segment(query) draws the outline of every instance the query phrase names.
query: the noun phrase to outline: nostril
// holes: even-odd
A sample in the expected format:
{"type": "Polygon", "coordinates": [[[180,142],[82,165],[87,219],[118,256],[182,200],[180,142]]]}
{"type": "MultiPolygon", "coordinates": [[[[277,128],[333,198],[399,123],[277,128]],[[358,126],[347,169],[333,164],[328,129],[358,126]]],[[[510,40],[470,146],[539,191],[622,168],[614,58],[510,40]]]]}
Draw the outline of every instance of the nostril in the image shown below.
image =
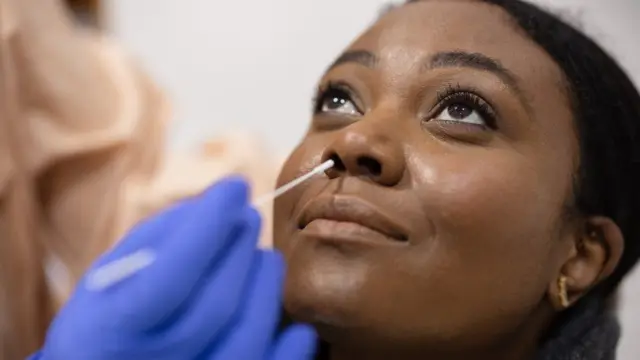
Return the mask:
{"type": "Polygon", "coordinates": [[[344,163],[340,157],[336,154],[334,154],[329,157],[330,160],[334,161],[334,165],[331,170],[342,172],[346,171],[346,167],[344,163]]]}
{"type": "Polygon", "coordinates": [[[375,159],[370,157],[365,156],[357,159],[357,164],[360,169],[362,173],[367,173],[373,176],[377,177],[381,175],[382,171],[382,166],[379,161],[375,159]]]}
{"type": "Polygon", "coordinates": [[[329,157],[323,157],[323,161],[331,160],[335,163],[332,167],[325,171],[326,176],[330,179],[338,178],[339,177],[346,172],[346,167],[344,163],[340,157],[336,153],[332,153],[329,157]]]}

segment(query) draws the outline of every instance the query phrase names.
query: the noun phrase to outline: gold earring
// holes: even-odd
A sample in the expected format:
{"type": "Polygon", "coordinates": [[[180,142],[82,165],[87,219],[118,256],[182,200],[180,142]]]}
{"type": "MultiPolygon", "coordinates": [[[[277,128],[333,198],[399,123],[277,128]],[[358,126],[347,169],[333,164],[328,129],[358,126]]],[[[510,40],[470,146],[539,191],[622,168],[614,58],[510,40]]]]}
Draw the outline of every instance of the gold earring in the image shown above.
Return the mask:
{"type": "Polygon", "coordinates": [[[568,308],[570,304],[569,301],[567,289],[567,277],[563,275],[558,279],[558,297],[560,301],[561,306],[564,308],[568,308]]]}

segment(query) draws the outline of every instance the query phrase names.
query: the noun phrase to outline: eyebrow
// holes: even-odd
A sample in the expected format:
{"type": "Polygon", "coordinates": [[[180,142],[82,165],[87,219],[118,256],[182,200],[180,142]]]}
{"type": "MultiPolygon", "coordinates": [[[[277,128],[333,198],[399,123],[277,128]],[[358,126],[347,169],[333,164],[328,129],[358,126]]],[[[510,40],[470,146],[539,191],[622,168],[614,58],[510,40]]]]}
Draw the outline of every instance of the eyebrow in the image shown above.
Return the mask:
{"type": "Polygon", "coordinates": [[[449,52],[440,52],[431,57],[427,64],[428,69],[452,67],[467,67],[490,72],[501,78],[501,80],[511,87],[521,92],[518,79],[514,74],[507,69],[503,67],[499,61],[479,53],[472,53],[460,51],[453,51],[449,52]]]}
{"type": "Polygon", "coordinates": [[[373,68],[376,66],[378,61],[376,55],[371,52],[364,50],[357,50],[353,51],[349,51],[344,53],[333,63],[331,65],[328,70],[330,70],[341,65],[348,63],[356,63],[362,65],[366,67],[373,68]]]}
{"type": "Polygon", "coordinates": [[[461,51],[450,51],[446,52],[441,52],[434,55],[427,61],[426,68],[429,69],[453,67],[463,67],[475,69],[492,73],[501,79],[518,97],[528,111],[531,111],[532,107],[521,87],[519,78],[509,70],[502,65],[500,61],[492,58],[480,53],[473,53],[461,51]]]}

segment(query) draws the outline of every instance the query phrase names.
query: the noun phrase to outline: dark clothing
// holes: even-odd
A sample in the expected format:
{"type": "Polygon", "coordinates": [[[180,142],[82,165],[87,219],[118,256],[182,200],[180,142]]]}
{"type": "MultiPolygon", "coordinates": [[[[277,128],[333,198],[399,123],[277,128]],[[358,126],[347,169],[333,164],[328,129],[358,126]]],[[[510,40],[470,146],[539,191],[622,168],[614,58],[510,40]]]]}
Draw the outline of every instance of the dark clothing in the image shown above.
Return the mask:
{"type": "Polygon", "coordinates": [[[542,346],[535,360],[615,360],[615,355],[620,333],[620,327],[613,310],[609,309],[606,303],[598,299],[587,299],[568,312],[560,321],[561,323],[542,346]]]}

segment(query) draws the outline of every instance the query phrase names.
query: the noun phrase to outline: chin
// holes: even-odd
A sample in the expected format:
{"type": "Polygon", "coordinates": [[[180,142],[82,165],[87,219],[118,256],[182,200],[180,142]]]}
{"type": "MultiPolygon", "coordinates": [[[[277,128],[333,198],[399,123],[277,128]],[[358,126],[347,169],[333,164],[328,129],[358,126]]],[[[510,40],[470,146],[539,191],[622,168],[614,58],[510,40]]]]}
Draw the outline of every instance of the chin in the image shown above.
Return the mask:
{"type": "Polygon", "coordinates": [[[341,299],[337,296],[319,288],[308,286],[299,287],[297,281],[289,282],[285,289],[284,307],[289,319],[295,322],[310,324],[315,328],[320,339],[335,346],[343,344],[350,347],[360,344],[364,347],[371,343],[371,337],[362,332],[367,329],[365,320],[354,305],[347,300],[341,299]]]}
{"type": "Polygon", "coordinates": [[[298,249],[294,255],[288,257],[288,262],[284,296],[285,309],[294,320],[313,324],[319,326],[338,327],[343,328],[360,327],[366,317],[364,313],[367,303],[367,290],[371,274],[367,261],[351,257],[333,249],[315,249],[311,255],[309,249],[298,249]]]}
{"type": "MultiPolygon", "coordinates": [[[[285,287],[284,308],[291,321],[313,325],[320,339],[333,347],[349,349],[358,352],[363,350],[365,354],[371,351],[382,353],[395,349],[397,345],[403,343],[405,334],[399,332],[400,338],[393,336],[398,334],[389,333],[387,327],[381,325],[377,318],[366,305],[367,299],[360,299],[358,295],[367,290],[363,288],[350,288],[334,279],[332,274],[328,273],[313,274],[302,272],[297,272],[296,266],[289,269],[294,270],[288,278],[285,287]]],[[[392,356],[386,358],[396,358],[392,356]]]]}
{"type": "MultiPolygon", "coordinates": [[[[286,254],[287,262],[287,272],[284,293],[284,308],[290,320],[310,324],[314,326],[322,340],[334,346],[380,352],[396,349],[400,345],[409,349],[418,348],[425,344],[425,339],[436,339],[436,344],[442,334],[436,333],[429,335],[428,329],[412,326],[411,321],[407,321],[407,310],[415,307],[405,305],[397,291],[390,287],[388,266],[381,265],[390,261],[377,250],[368,251],[341,248],[315,243],[295,247],[286,254]]],[[[441,332],[440,328],[434,327],[434,331],[441,332]]]]}

